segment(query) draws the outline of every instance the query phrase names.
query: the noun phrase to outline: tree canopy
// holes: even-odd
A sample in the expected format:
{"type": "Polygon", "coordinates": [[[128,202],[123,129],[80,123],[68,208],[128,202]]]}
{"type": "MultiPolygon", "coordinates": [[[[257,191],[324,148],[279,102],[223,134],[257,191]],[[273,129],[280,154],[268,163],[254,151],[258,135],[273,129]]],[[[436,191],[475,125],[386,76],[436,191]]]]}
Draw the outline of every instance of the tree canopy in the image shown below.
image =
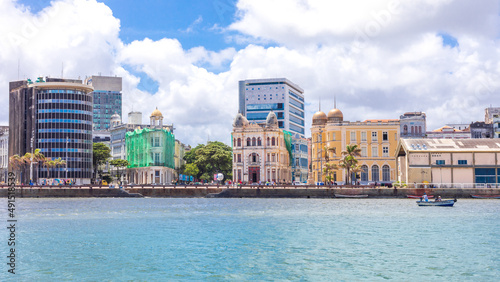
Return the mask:
{"type": "Polygon", "coordinates": [[[97,175],[98,166],[105,164],[108,159],[111,158],[111,153],[110,155],[111,150],[109,147],[102,143],[93,143],[93,164],[94,170],[97,175]]]}
{"type": "Polygon", "coordinates": [[[205,180],[209,180],[213,179],[213,175],[217,173],[223,173],[226,179],[232,178],[232,148],[223,143],[216,141],[208,142],[208,145],[200,144],[194,148],[189,152],[185,154],[184,160],[186,160],[186,166],[183,174],[192,175],[199,179],[205,180]],[[196,168],[199,171],[196,173],[196,168]],[[194,164],[194,166],[189,164],[194,164]]]}

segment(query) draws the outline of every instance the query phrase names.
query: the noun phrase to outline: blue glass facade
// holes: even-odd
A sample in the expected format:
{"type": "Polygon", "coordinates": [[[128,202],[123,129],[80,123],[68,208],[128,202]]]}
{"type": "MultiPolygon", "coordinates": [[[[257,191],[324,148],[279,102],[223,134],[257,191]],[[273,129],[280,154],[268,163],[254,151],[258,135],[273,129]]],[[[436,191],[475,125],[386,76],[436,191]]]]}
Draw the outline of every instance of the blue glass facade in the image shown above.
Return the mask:
{"type": "Polygon", "coordinates": [[[93,115],[94,130],[105,130],[109,128],[110,124],[111,117],[115,112],[122,116],[122,96],[121,92],[117,91],[103,91],[95,90],[93,93],[94,104],[93,115]]]}
{"type": "Polygon", "coordinates": [[[80,90],[76,90],[69,87],[64,90],[62,86],[58,86],[57,89],[49,89],[45,87],[35,90],[36,100],[35,104],[36,108],[36,127],[35,134],[36,145],[47,158],[53,159],[60,158],[66,161],[67,165],[55,168],[43,168],[39,170],[38,178],[64,178],[71,179],[92,178],[92,109],[93,101],[91,93],[80,90]]]}

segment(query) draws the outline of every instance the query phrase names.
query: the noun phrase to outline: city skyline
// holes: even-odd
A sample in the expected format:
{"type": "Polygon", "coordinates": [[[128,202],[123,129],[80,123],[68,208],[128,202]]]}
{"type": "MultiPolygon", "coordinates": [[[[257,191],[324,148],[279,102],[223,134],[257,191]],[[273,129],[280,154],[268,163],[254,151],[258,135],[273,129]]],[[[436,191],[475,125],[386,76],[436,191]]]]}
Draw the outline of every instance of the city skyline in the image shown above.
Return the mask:
{"type": "MultiPolygon", "coordinates": [[[[498,1],[482,1],[481,6],[463,1],[401,3],[397,1],[370,1],[365,3],[277,1],[270,3],[262,1],[193,1],[180,4],[166,1],[143,3],[134,2],[69,0],[63,1],[22,1],[0,2],[0,15],[3,20],[0,29],[5,36],[0,41],[0,86],[5,94],[0,96],[4,105],[8,99],[8,81],[42,76],[75,78],[101,74],[123,77],[123,115],[133,110],[149,114],[154,104],[163,112],[166,122],[176,124],[176,137],[191,145],[205,143],[207,139],[229,143],[232,121],[238,110],[238,80],[285,77],[304,89],[306,105],[306,136],[310,136],[311,121],[321,99],[322,110],[326,112],[333,108],[333,94],[337,96],[337,106],[350,121],[380,118],[395,119],[406,112],[419,111],[427,112],[427,130],[437,129],[447,123],[467,123],[483,120],[485,107],[500,105],[493,103],[500,90],[500,5],[498,1]]],[[[0,124],[8,125],[8,114],[0,112],[0,124]]]]}

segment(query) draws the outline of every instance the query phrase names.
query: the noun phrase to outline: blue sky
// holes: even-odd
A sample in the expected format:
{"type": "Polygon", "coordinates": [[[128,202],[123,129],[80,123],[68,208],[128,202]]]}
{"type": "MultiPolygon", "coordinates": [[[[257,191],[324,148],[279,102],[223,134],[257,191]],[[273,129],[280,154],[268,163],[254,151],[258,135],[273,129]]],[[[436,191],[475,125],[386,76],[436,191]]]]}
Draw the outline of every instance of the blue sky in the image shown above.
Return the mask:
{"type": "MultiPolygon", "coordinates": [[[[98,74],[123,76],[123,114],[133,110],[143,112],[143,122],[147,123],[149,114],[157,107],[163,113],[165,123],[174,123],[176,138],[190,145],[206,142],[206,137],[228,143],[234,117],[238,108],[238,80],[284,77],[303,88],[306,102],[306,136],[311,125],[311,117],[317,111],[320,98],[323,111],[330,111],[336,95],[337,106],[344,114],[344,120],[393,119],[408,111],[426,111],[428,131],[449,123],[467,123],[484,119],[484,108],[495,104],[500,94],[500,0],[482,0],[480,4],[465,0],[418,0],[408,1],[386,0],[212,0],[208,1],[56,0],[0,0],[0,89],[8,89],[8,81],[41,76],[59,76],[64,62],[64,77],[75,78],[98,74]],[[22,5],[30,7],[31,14],[26,12],[22,5]]],[[[8,112],[0,112],[0,124],[8,123],[8,112]]],[[[0,103],[8,104],[8,95],[0,96],[0,103]]]]}
{"type": "MultiPolygon", "coordinates": [[[[234,21],[236,9],[234,0],[215,0],[211,1],[199,0],[178,1],[150,0],[143,1],[129,0],[106,0],[100,1],[110,7],[114,16],[120,20],[121,27],[120,36],[121,40],[126,43],[147,38],[154,40],[159,40],[163,38],[177,38],[186,50],[193,47],[202,46],[210,50],[217,51],[230,47],[239,48],[243,47],[232,41],[226,40],[220,29],[226,27],[234,21]]],[[[50,0],[19,0],[18,2],[30,7],[31,12],[37,13],[50,4],[50,0]]]]}

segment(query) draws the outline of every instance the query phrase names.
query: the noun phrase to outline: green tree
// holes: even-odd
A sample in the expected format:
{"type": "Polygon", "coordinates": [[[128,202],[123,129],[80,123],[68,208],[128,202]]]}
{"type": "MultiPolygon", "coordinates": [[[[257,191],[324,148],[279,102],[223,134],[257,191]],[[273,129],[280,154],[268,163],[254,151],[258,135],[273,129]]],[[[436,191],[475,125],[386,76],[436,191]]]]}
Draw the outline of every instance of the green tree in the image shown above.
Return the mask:
{"type": "Polygon", "coordinates": [[[93,143],[93,159],[94,177],[97,178],[98,172],[103,173],[99,170],[99,166],[104,165],[111,156],[110,151],[111,153],[111,149],[109,147],[102,143],[93,143]]]}
{"type": "Polygon", "coordinates": [[[184,170],[184,174],[187,175],[195,177],[199,174],[200,171],[196,165],[197,164],[191,163],[190,164],[186,164],[184,170]]]}
{"type": "Polygon", "coordinates": [[[119,169],[122,168],[122,169],[130,165],[130,163],[126,160],[121,159],[117,159],[110,161],[110,163],[113,166],[117,169],[117,173],[116,174],[119,179],[121,179],[121,177],[123,174],[124,173],[119,174],[119,169]]]}
{"type": "Polygon", "coordinates": [[[339,166],[345,169],[347,173],[346,178],[346,183],[352,184],[351,181],[351,170],[357,166],[358,162],[359,161],[355,158],[361,156],[361,149],[355,144],[353,145],[348,145],[346,146],[346,150],[342,151],[341,153],[343,157],[340,161],[339,166]]]}
{"type": "MultiPolygon", "coordinates": [[[[207,180],[208,181],[212,179],[214,174],[219,173],[223,173],[226,179],[232,178],[232,150],[230,146],[228,146],[221,142],[215,141],[209,143],[206,145],[200,144],[186,154],[184,158],[186,161],[186,170],[189,164],[195,164],[198,169],[198,173],[194,176],[199,179],[207,180]]],[[[193,175],[186,172],[185,169],[184,174],[193,175]]]]}

